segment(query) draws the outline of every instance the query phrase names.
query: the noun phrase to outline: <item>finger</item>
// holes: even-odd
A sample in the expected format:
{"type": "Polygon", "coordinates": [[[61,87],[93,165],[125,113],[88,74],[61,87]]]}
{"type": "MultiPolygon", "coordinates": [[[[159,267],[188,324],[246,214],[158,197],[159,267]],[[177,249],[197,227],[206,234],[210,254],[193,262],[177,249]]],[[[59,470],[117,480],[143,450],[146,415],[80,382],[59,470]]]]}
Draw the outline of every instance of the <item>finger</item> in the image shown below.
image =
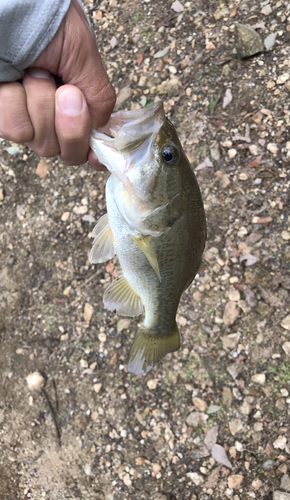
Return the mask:
{"type": "Polygon", "coordinates": [[[28,146],[39,155],[49,157],[58,155],[60,151],[57,136],[55,130],[55,99],[56,85],[49,71],[41,68],[32,68],[26,71],[22,83],[26,93],[28,111],[34,130],[34,135],[33,139],[27,142],[28,146]]]}
{"type": "Polygon", "coordinates": [[[105,166],[99,162],[93,151],[90,148],[88,156],[88,160],[92,168],[97,171],[103,171],[107,170],[105,166]]]}
{"type": "Polygon", "coordinates": [[[57,90],[56,95],[56,107],[55,122],[56,130],[61,152],[61,159],[68,165],[78,165],[86,162],[89,149],[90,115],[85,98],[79,89],[71,85],[64,85],[57,90]]]}
{"type": "Polygon", "coordinates": [[[97,48],[94,36],[85,16],[78,2],[73,0],[65,20],[63,48],[59,65],[59,73],[62,77],[65,83],[69,83],[76,86],[82,90],[89,107],[92,127],[97,128],[106,124],[115,105],[115,92],[109,80],[100,55],[97,48]]]}
{"type": "Polygon", "coordinates": [[[18,143],[24,143],[33,139],[34,132],[32,124],[28,113],[25,90],[21,84],[17,82],[13,82],[9,83],[0,83],[0,137],[18,143]]]}

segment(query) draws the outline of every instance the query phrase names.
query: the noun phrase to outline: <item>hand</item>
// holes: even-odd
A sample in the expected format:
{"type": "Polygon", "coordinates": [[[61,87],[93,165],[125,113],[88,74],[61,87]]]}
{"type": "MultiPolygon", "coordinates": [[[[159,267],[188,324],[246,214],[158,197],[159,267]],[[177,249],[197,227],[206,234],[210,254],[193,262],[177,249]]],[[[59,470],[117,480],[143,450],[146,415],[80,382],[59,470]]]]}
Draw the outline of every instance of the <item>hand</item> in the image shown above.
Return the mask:
{"type": "Polygon", "coordinates": [[[68,165],[76,165],[84,163],[89,159],[91,166],[97,170],[102,168],[93,153],[89,148],[89,133],[91,125],[96,128],[106,124],[114,107],[115,101],[115,92],[109,81],[95,42],[94,35],[80,6],[76,0],[72,0],[66,15],[56,34],[46,48],[25,73],[22,83],[16,82],[0,83],[0,137],[19,143],[25,143],[39,155],[49,157],[60,155],[62,161],[68,165]],[[65,84],[57,89],[52,74],[60,76],[65,84]]]}

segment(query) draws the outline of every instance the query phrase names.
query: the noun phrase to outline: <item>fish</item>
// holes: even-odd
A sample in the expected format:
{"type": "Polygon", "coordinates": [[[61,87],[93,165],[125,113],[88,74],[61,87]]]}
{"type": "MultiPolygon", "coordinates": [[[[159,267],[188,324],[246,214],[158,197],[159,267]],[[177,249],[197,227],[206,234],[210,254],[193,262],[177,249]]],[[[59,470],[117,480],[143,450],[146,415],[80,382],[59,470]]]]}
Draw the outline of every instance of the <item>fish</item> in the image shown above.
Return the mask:
{"type": "Polygon", "coordinates": [[[206,218],[201,194],[197,180],[180,142],[174,126],[165,115],[162,99],[156,103],[143,109],[117,112],[112,114],[107,125],[97,130],[91,129],[90,146],[101,163],[105,165],[111,174],[106,184],[106,195],[107,213],[101,217],[93,231],[94,242],[89,257],[90,263],[102,263],[117,255],[122,271],[105,291],[103,301],[106,308],[120,315],[136,317],[145,312],[144,320],[137,332],[131,348],[126,370],[136,375],[149,372],[167,353],[177,351],[180,347],[180,338],[176,320],[177,311],[182,293],[188,288],[200,268],[206,240],[206,218]]]}

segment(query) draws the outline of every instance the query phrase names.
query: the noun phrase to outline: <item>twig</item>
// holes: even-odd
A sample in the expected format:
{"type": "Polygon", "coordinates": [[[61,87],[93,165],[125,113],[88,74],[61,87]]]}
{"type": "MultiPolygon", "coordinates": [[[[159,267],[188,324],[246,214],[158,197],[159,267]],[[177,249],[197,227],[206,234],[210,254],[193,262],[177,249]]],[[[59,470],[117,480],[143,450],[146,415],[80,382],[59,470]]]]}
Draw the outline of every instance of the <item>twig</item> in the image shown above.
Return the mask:
{"type": "Polygon", "coordinates": [[[43,388],[41,388],[41,392],[45,399],[49,407],[54,424],[56,432],[58,445],[61,447],[61,435],[59,427],[58,427],[56,415],[53,407],[50,401],[47,393],[45,389],[43,388]]]}

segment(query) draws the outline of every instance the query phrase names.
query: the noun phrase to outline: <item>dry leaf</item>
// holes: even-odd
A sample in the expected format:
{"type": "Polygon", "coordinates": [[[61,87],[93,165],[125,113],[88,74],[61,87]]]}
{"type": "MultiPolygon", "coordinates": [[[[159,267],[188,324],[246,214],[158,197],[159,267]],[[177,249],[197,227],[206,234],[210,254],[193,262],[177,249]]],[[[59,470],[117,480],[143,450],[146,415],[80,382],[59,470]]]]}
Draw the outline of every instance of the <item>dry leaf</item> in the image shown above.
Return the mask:
{"type": "Polygon", "coordinates": [[[91,319],[93,312],[93,307],[90,303],[86,303],[85,305],[84,312],[84,318],[85,322],[89,323],[91,319]]]}
{"type": "Polygon", "coordinates": [[[43,159],[41,159],[37,166],[36,170],[36,174],[41,178],[45,178],[48,172],[49,168],[49,166],[47,162],[43,159]]]}
{"type": "Polygon", "coordinates": [[[159,58],[163,57],[169,52],[170,48],[170,46],[165,47],[163,50],[161,50],[156,53],[155,52],[154,58],[159,58]]]}
{"type": "Polygon", "coordinates": [[[178,12],[183,12],[184,10],[184,6],[178,1],[180,0],[175,0],[172,5],[171,7],[175,12],[180,13],[178,12]]]}
{"type": "Polygon", "coordinates": [[[225,95],[223,101],[223,108],[224,108],[231,102],[233,97],[232,98],[232,94],[231,89],[227,89],[225,93],[225,95]]]}
{"type": "Polygon", "coordinates": [[[198,171],[203,169],[207,167],[213,167],[213,163],[211,161],[207,156],[204,161],[200,164],[197,166],[195,170],[198,171]]]}
{"type": "Polygon", "coordinates": [[[253,160],[248,162],[248,166],[252,168],[257,166],[261,164],[262,156],[263,158],[264,153],[262,153],[253,160]]]}
{"type": "Polygon", "coordinates": [[[219,463],[231,469],[232,467],[232,465],[227,456],[226,453],[225,449],[220,445],[218,444],[214,444],[211,451],[212,457],[219,463]]]}
{"type": "Polygon", "coordinates": [[[232,11],[230,15],[230,18],[234,17],[236,14],[239,8],[239,5],[237,5],[232,11]]]}
{"type": "Polygon", "coordinates": [[[109,42],[112,49],[113,49],[117,46],[118,42],[115,36],[113,36],[109,42]]]}
{"type": "Polygon", "coordinates": [[[141,63],[142,63],[143,59],[143,54],[141,53],[139,53],[137,57],[136,61],[138,65],[139,67],[141,63]]]}
{"type": "Polygon", "coordinates": [[[204,440],[204,444],[205,444],[209,451],[211,451],[216,442],[218,434],[218,425],[216,425],[212,427],[207,433],[204,440]]]}
{"type": "Polygon", "coordinates": [[[256,263],[258,259],[254,256],[250,254],[246,254],[241,257],[240,258],[240,262],[244,262],[244,265],[247,267],[252,265],[256,263]]]}

